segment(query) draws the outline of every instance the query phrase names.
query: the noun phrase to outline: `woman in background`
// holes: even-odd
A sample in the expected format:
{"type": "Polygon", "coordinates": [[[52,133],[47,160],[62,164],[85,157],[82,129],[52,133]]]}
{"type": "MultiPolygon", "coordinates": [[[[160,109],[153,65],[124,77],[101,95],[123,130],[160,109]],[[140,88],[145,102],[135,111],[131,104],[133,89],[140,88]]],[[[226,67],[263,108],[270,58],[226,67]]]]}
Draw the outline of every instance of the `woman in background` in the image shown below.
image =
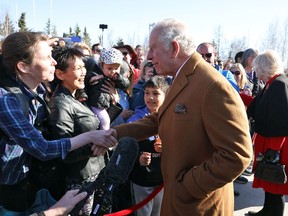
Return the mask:
{"type": "Polygon", "coordinates": [[[150,61],[145,60],[141,66],[140,77],[139,81],[134,85],[132,92],[132,96],[130,100],[130,108],[134,111],[136,107],[140,106],[145,105],[144,98],[144,88],[145,84],[149,79],[155,75],[156,75],[152,62],[150,61]]]}
{"type": "Polygon", "coordinates": [[[240,92],[246,91],[245,92],[245,94],[250,95],[252,95],[252,93],[249,87],[249,83],[250,83],[247,78],[247,76],[244,67],[239,63],[235,63],[230,66],[230,69],[229,69],[234,76],[236,82],[239,88],[240,92]]]}
{"type": "MultiPolygon", "coordinates": [[[[253,167],[254,171],[257,164],[257,159],[260,154],[265,155],[272,151],[275,155],[279,154],[281,164],[286,165],[286,172],[287,174],[288,158],[288,106],[288,79],[284,74],[284,69],[282,61],[278,54],[270,50],[269,50],[255,57],[253,64],[253,69],[255,70],[257,78],[266,83],[264,89],[259,92],[255,98],[242,94],[241,95],[244,102],[248,107],[247,110],[248,116],[253,118],[255,121],[254,157],[255,158],[253,167]]],[[[258,212],[249,212],[248,215],[253,216],[283,216],[284,214],[285,199],[284,195],[288,195],[288,183],[282,184],[273,183],[261,180],[254,176],[252,187],[257,188],[263,188],[265,194],[264,207],[258,212]]]]}

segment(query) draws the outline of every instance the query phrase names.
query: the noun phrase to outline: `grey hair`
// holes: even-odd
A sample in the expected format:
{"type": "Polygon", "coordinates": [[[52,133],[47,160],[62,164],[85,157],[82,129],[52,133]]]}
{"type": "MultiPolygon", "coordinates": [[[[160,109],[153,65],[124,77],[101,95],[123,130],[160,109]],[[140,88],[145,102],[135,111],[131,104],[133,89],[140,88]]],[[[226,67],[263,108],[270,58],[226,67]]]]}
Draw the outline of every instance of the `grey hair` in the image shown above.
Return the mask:
{"type": "Polygon", "coordinates": [[[254,59],[253,63],[253,67],[258,77],[261,75],[267,79],[267,80],[277,74],[285,73],[284,72],[284,68],[283,63],[280,57],[276,52],[271,50],[268,50],[263,53],[259,55],[254,59]]]}
{"type": "Polygon", "coordinates": [[[159,37],[162,42],[167,50],[172,47],[171,46],[171,41],[176,40],[179,44],[183,52],[188,55],[191,55],[192,53],[195,49],[195,45],[191,34],[189,31],[188,27],[183,23],[177,20],[170,18],[169,19],[165,19],[159,22],[155,25],[154,26],[152,30],[153,31],[157,30],[159,33],[159,37]]]}
{"type": "Polygon", "coordinates": [[[250,56],[256,57],[258,55],[258,51],[256,49],[250,48],[248,49],[246,49],[243,54],[242,58],[242,62],[241,62],[244,68],[247,66],[247,61],[248,57],[252,57],[250,56]]]}

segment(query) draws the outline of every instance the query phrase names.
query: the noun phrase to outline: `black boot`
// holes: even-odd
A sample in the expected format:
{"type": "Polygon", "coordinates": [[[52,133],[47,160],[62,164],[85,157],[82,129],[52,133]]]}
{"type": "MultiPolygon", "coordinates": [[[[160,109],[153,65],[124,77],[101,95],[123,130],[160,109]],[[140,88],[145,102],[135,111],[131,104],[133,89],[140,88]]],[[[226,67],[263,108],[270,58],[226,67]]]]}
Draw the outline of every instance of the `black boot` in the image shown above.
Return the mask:
{"type": "Polygon", "coordinates": [[[248,212],[248,216],[266,216],[266,209],[268,208],[269,204],[269,199],[271,199],[271,196],[270,198],[269,193],[265,192],[264,199],[264,203],[263,208],[259,211],[258,212],[250,211],[248,212]]]}
{"type": "Polygon", "coordinates": [[[270,192],[265,192],[265,199],[263,208],[258,212],[254,212],[250,211],[248,212],[248,216],[283,216],[284,212],[285,203],[285,199],[283,195],[268,193],[270,192]]]}
{"type": "Polygon", "coordinates": [[[268,199],[268,204],[269,204],[267,209],[266,210],[266,215],[271,216],[269,215],[278,216],[282,216],[284,215],[285,201],[285,197],[283,195],[279,194],[274,194],[266,192],[265,191],[265,195],[267,195],[268,199]]]}

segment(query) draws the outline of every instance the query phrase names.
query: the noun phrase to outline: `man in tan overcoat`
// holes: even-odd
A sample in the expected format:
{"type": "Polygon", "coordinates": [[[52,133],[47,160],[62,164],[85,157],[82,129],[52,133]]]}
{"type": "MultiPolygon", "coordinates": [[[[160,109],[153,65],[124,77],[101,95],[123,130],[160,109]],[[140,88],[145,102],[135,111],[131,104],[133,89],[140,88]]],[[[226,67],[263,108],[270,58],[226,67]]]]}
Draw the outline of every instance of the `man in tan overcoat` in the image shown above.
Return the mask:
{"type": "Polygon", "coordinates": [[[118,139],[124,136],[130,136],[140,140],[158,133],[162,141],[162,162],[161,166],[164,182],[164,194],[161,211],[161,216],[233,216],[234,206],[233,180],[242,173],[249,164],[252,156],[252,147],[245,108],[237,92],[221,74],[204,60],[195,50],[195,46],[185,24],[172,19],[166,19],[155,25],[150,34],[149,43],[150,48],[147,58],[151,60],[156,70],[159,75],[170,75],[174,78],[165,100],[159,111],[133,123],[116,126],[114,131],[118,139]]]}

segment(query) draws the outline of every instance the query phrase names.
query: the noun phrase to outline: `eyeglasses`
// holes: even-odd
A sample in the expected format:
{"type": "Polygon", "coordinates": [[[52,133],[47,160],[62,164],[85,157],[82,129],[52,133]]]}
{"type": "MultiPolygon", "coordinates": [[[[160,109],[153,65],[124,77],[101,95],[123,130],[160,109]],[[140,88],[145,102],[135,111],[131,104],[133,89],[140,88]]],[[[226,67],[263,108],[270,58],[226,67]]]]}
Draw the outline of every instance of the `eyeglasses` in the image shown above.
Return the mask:
{"type": "Polygon", "coordinates": [[[203,59],[204,57],[208,58],[211,58],[212,57],[212,53],[207,53],[205,54],[201,54],[203,59]]]}
{"type": "Polygon", "coordinates": [[[123,52],[121,53],[125,56],[129,54],[129,52],[123,52]]]}
{"type": "Polygon", "coordinates": [[[145,66],[148,67],[153,67],[153,63],[151,62],[147,62],[145,66]]]}
{"type": "Polygon", "coordinates": [[[230,72],[234,75],[240,75],[240,71],[232,71],[230,72]]]}

